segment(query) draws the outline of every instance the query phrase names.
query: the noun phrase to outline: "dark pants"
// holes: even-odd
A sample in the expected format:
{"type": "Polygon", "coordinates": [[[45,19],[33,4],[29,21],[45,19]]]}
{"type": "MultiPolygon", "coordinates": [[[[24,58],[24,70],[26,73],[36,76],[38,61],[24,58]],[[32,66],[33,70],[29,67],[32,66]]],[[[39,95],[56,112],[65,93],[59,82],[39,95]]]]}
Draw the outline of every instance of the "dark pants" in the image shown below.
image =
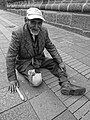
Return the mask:
{"type": "MultiPolygon", "coordinates": [[[[62,71],[59,66],[53,59],[47,58],[43,60],[41,64],[40,68],[44,68],[49,70],[52,74],[59,78],[60,82],[62,82],[67,81],[66,72],[67,71],[62,71]]],[[[17,72],[19,72],[23,75],[24,75],[25,78],[28,79],[28,71],[31,69],[35,69],[34,67],[33,65],[29,65],[24,71],[20,70],[17,72]]],[[[36,68],[38,70],[40,69],[36,68]]]]}

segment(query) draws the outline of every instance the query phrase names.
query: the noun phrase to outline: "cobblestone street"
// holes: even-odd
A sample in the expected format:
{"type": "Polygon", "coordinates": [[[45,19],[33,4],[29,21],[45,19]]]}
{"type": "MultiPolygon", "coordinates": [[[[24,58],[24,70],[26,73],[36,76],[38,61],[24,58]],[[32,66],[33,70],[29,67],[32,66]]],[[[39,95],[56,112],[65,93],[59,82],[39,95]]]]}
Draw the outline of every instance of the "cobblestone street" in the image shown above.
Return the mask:
{"type": "MultiPolygon", "coordinates": [[[[26,99],[25,101],[22,101],[19,96],[18,93],[12,94],[8,91],[8,85],[9,85],[6,73],[6,69],[5,58],[9,44],[12,31],[17,27],[23,25],[24,21],[24,17],[7,11],[0,10],[0,120],[89,120],[90,116],[90,38],[85,37],[65,30],[56,27],[48,24],[44,23],[44,26],[46,26],[48,30],[50,38],[52,41],[56,46],[66,65],[68,75],[69,79],[73,84],[82,86],[86,88],[86,92],[85,95],[81,96],[66,96],[62,95],[60,91],[60,87],[58,83],[58,79],[47,70],[43,69],[42,68],[43,83],[41,86],[36,88],[31,86],[26,80],[20,80],[20,89],[26,99]]],[[[45,50],[46,55],[50,57],[49,53],[45,50]]]]}

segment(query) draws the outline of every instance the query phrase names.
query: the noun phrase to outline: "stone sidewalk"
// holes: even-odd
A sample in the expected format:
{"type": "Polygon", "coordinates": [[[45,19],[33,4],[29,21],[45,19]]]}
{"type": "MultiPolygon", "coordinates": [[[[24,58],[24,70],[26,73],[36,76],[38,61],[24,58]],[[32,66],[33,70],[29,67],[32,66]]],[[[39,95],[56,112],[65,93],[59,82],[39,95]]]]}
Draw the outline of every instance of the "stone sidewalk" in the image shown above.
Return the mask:
{"type": "MultiPolygon", "coordinates": [[[[56,46],[63,59],[63,60],[66,64],[67,71],[69,78],[70,81],[74,84],[84,86],[87,90],[85,95],[81,96],[65,96],[60,93],[60,87],[58,84],[58,79],[54,76],[47,70],[42,69],[43,83],[41,86],[36,88],[31,86],[27,81],[21,79],[20,81],[20,85],[21,85],[20,89],[25,98],[26,98],[25,101],[22,101],[19,96],[18,93],[12,94],[8,91],[8,86],[9,84],[7,79],[6,72],[5,58],[8,47],[10,40],[11,33],[15,28],[15,27],[23,25],[24,22],[23,17],[9,12],[0,10],[0,62],[0,112],[0,120],[88,120],[90,117],[90,65],[90,39],[64,30],[47,24],[44,24],[47,28],[49,32],[49,35],[52,41],[56,46]]],[[[46,56],[50,56],[46,50],[45,49],[46,56]]]]}

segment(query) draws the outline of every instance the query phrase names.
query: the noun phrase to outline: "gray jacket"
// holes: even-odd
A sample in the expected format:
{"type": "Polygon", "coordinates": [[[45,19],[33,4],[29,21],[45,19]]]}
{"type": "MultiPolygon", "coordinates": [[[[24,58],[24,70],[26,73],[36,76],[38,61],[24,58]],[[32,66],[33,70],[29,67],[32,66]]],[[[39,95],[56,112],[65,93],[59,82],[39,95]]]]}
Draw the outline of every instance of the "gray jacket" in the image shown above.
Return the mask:
{"type": "Polygon", "coordinates": [[[58,64],[62,62],[62,59],[58,52],[56,48],[49,38],[48,33],[46,28],[42,27],[38,35],[38,43],[39,43],[38,45],[39,49],[37,55],[35,55],[33,49],[32,42],[31,38],[32,39],[30,32],[29,32],[27,24],[26,23],[23,27],[16,30],[12,32],[11,40],[8,50],[6,58],[7,72],[8,80],[10,81],[17,80],[16,75],[16,71],[15,73],[16,66],[18,70],[21,69],[26,69],[29,64],[30,64],[33,57],[39,61],[41,59],[45,57],[44,54],[44,48],[46,48],[48,52],[49,52],[52,57],[58,64]]]}

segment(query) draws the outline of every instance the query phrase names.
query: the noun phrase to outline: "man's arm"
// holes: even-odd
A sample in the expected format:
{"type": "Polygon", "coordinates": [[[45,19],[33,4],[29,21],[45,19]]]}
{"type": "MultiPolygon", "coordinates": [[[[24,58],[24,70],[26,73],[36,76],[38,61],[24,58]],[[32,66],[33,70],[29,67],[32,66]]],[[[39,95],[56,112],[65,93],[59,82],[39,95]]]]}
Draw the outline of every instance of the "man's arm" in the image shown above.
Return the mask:
{"type": "Polygon", "coordinates": [[[48,33],[46,30],[46,36],[45,47],[55,61],[59,64],[63,62],[62,59],[55,46],[51,41],[49,38],[48,33]]]}
{"type": "Polygon", "coordinates": [[[67,76],[66,69],[66,67],[62,59],[55,46],[51,41],[49,38],[48,33],[48,31],[46,36],[48,37],[46,37],[45,46],[47,50],[55,61],[57,62],[59,67],[62,71],[63,73],[64,71],[65,76],[67,76]]]}
{"type": "Polygon", "coordinates": [[[11,40],[10,43],[6,57],[6,61],[7,71],[7,76],[9,81],[16,81],[17,80],[15,68],[16,66],[15,67],[16,57],[18,53],[19,49],[19,47],[20,43],[18,42],[20,42],[18,36],[16,32],[12,32],[11,40]]]}

